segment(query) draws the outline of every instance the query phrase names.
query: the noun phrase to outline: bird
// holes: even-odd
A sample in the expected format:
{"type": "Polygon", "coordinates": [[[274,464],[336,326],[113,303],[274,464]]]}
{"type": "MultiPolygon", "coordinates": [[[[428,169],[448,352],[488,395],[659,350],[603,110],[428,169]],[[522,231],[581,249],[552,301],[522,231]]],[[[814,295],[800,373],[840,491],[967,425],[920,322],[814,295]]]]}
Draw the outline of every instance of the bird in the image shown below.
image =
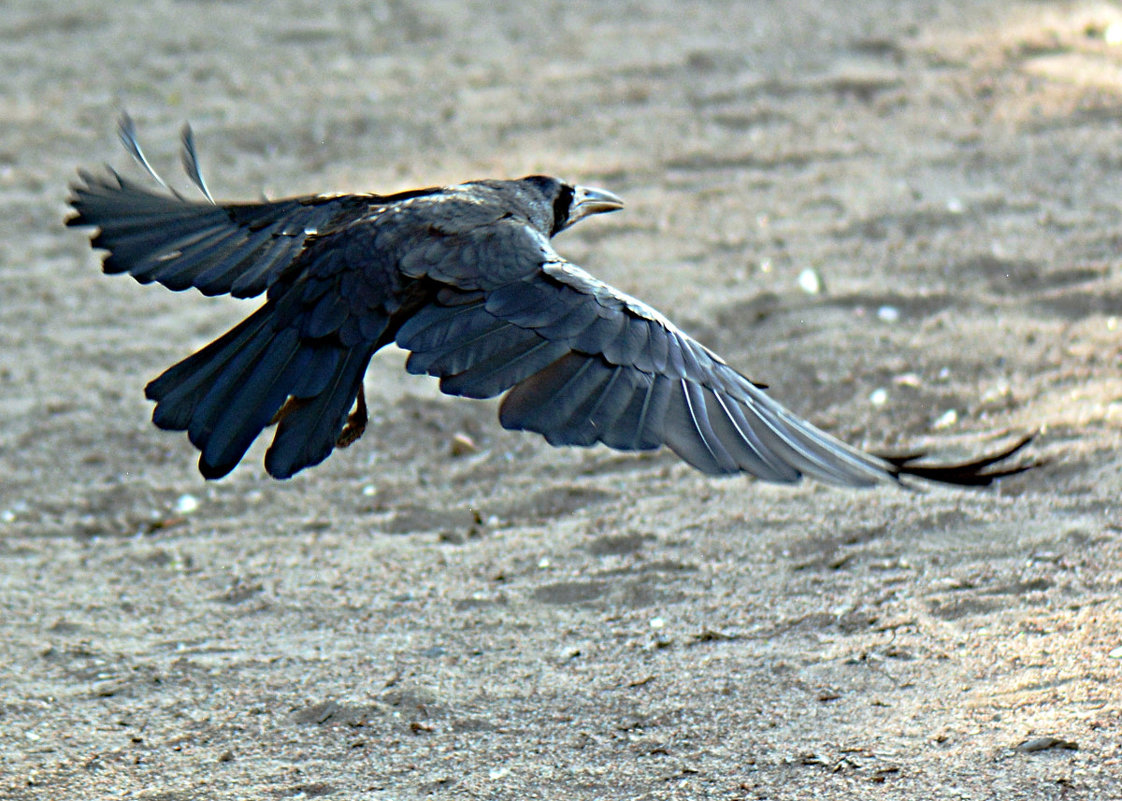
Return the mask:
{"type": "Polygon", "coordinates": [[[122,114],[117,131],[127,150],[155,182],[155,187],[123,177],[109,166],[101,175],[80,168],[71,188],[69,226],[94,228],[90,246],[105,251],[102,270],[180,291],[248,298],[264,295],[264,303],[238,325],[146,384],[146,397],[155,403],[152,422],[161,429],[185,432],[199,452],[198,469],[205,479],[220,479],[241,462],[248,448],[269,427],[276,426],[263,466],[272,477],[286,480],[360,438],[369,420],[363,381],[372,354],[391,343],[409,352],[407,372],[436,377],[447,395],[481,399],[503,396],[497,414],[502,428],[539,433],[553,446],[604,445],[623,452],[667,448],[691,466],[708,475],[748,474],[766,482],[793,483],[805,477],[844,487],[869,487],[886,483],[912,487],[914,478],[946,485],[982,487],[1035,466],[1007,462],[1033,438],[1027,435],[999,452],[957,464],[925,464],[923,453],[888,456],[859,450],[781,406],[764,385],[749,379],[647,304],[603,282],[557,253],[552,238],[587,217],[621,210],[624,201],[607,191],[537,174],[516,180],[484,180],[387,194],[327,194],[218,204],[203,180],[191,125],[182,127],[182,166],[203,197],[192,201],[168,185],[146,159],[130,116],[122,114]]]}

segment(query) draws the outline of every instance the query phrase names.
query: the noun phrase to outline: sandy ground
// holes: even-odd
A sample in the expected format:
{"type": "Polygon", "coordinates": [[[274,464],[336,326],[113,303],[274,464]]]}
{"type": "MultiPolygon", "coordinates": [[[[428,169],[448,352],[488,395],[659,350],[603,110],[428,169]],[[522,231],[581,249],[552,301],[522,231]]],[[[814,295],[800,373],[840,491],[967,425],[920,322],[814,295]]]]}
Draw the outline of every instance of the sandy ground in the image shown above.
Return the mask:
{"type": "Polygon", "coordinates": [[[1121,369],[1122,9],[1106,4],[964,2],[411,3],[225,2],[71,3],[7,0],[0,15],[0,688],[0,798],[380,798],[1105,799],[1122,797],[1122,373],[1121,369]],[[142,385],[254,308],[102,276],[82,233],[62,229],[67,183],[78,165],[129,167],[112,130],[121,106],[134,114],[154,162],[175,173],[177,126],[193,121],[214,194],[231,199],[316,191],[379,190],[545,171],[625,195],[627,212],[583,224],[556,243],[574,261],[656,305],[795,409],[856,444],[966,456],[1042,427],[1034,455],[1051,463],[992,491],[854,491],[703,478],[669,457],[552,449],[536,437],[502,432],[493,405],[443,398],[430,381],[404,375],[400,351],[377,356],[366,379],[375,419],[360,444],[287,483],[266,478],[259,448],[228,480],[205,484],[186,438],[153,429],[142,385]],[[452,456],[455,436],[471,436],[479,452],[452,456]],[[803,270],[817,270],[823,292],[799,289],[803,270]]]}

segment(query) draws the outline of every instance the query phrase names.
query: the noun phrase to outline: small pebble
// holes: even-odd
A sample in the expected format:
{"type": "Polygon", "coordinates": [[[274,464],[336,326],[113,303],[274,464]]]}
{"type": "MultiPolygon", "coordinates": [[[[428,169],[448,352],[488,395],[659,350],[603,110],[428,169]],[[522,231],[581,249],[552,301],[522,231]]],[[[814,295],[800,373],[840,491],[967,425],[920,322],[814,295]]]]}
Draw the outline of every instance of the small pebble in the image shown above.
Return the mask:
{"type": "Polygon", "coordinates": [[[177,499],[173,509],[175,513],[183,515],[189,514],[197,510],[200,504],[198,498],[190,494],[183,494],[177,499]]]}
{"type": "Polygon", "coordinates": [[[1108,654],[1108,658],[1117,659],[1122,659],[1122,647],[1118,647],[1111,650],[1108,654]]]}
{"type": "Polygon", "coordinates": [[[1015,747],[1014,750],[1024,753],[1030,753],[1057,748],[1069,750],[1077,750],[1078,746],[1076,743],[1051,736],[1045,736],[1028,739],[1024,741],[1015,747]]]}
{"type": "Polygon", "coordinates": [[[900,314],[899,310],[896,307],[888,305],[883,305],[878,308],[877,312],[877,316],[880,321],[889,323],[898,321],[900,314]]]}
{"type": "Polygon", "coordinates": [[[1115,46],[1122,44],[1122,22],[1116,21],[1108,24],[1103,33],[1104,42],[1108,45],[1115,46]]]}
{"type": "Polygon", "coordinates": [[[871,393],[869,397],[869,402],[875,406],[882,406],[888,401],[888,393],[886,389],[882,388],[878,388],[871,393]]]}
{"type": "Polygon", "coordinates": [[[957,410],[949,409],[936,419],[933,423],[933,428],[939,429],[949,427],[955,424],[958,420],[957,410]]]}
{"type": "Polygon", "coordinates": [[[956,215],[964,213],[965,209],[965,205],[961,199],[957,198],[951,198],[947,200],[946,207],[948,212],[956,215]]]}
{"type": "Polygon", "coordinates": [[[479,448],[473,439],[466,434],[458,432],[451,437],[450,453],[453,457],[457,457],[477,453],[479,448]]]}
{"type": "Polygon", "coordinates": [[[800,288],[808,294],[815,295],[821,293],[823,289],[823,282],[818,272],[812,268],[806,268],[800,272],[797,280],[800,288]]]}
{"type": "Polygon", "coordinates": [[[1011,393],[1011,388],[1008,382],[1004,380],[999,380],[995,385],[984,392],[981,399],[982,403],[991,403],[999,401],[1008,397],[1011,393]]]}
{"type": "Polygon", "coordinates": [[[664,628],[665,624],[665,620],[661,617],[655,617],[650,620],[649,624],[651,628],[656,630],[664,628]]]}

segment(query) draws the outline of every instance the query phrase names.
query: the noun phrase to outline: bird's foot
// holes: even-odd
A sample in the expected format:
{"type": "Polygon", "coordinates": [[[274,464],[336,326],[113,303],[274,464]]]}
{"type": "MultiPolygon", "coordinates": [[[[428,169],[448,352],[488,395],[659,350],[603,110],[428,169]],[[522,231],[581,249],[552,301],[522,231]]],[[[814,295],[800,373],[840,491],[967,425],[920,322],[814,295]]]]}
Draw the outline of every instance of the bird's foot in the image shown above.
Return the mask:
{"type": "Polygon", "coordinates": [[[356,407],[348,416],[346,423],[339,435],[336,442],[336,448],[345,448],[357,441],[364,434],[368,419],[368,415],[363,388],[360,386],[356,400],[356,407]]]}
{"type": "Polygon", "coordinates": [[[290,396],[270,420],[268,425],[275,425],[279,423],[290,414],[301,408],[310,402],[311,398],[299,398],[290,396]]]}

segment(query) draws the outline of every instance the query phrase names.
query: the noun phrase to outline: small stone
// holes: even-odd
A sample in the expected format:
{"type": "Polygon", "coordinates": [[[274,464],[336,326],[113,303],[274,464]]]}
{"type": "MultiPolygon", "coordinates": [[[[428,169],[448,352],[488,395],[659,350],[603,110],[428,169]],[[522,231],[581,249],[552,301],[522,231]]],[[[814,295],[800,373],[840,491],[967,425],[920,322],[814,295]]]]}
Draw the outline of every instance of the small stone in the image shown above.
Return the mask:
{"type": "Polygon", "coordinates": [[[459,457],[472,454],[479,452],[479,447],[471,437],[466,434],[461,432],[457,432],[451,438],[450,452],[453,457],[459,457]]]}
{"type": "Polygon", "coordinates": [[[1117,659],[1122,659],[1122,646],[1115,648],[1108,653],[1108,658],[1117,659]]]}
{"type": "Polygon", "coordinates": [[[1025,740],[1014,748],[1014,750],[1023,753],[1030,753],[1058,748],[1069,750],[1077,750],[1079,746],[1075,743],[1051,736],[1043,736],[1025,740]]]}
{"type": "Polygon", "coordinates": [[[196,496],[184,493],[176,501],[173,510],[176,514],[185,515],[195,512],[200,507],[200,501],[196,496]]]}
{"type": "Polygon", "coordinates": [[[1118,21],[1114,21],[1107,25],[1103,32],[1103,38],[1105,43],[1110,46],[1117,46],[1122,44],[1122,22],[1118,21]]]}
{"type": "Polygon", "coordinates": [[[116,696],[127,688],[127,681],[118,678],[104,680],[97,683],[93,686],[92,693],[94,697],[104,698],[116,696]]]}
{"type": "Polygon", "coordinates": [[[878,388],[871,393],[869,397],[869,402],[875,406],[882,406],[888,401],[888,393],[886,389],[882,388],[878,388]]]}
{"type": "Polygon", "coordinates": [[[891,323],[898,321],[900,314],[899,310],[895,307],[890,305],[883,305],[878,308],[877,313],[877,318],[883,322],[891,323]]]}
{"type": "Polygon", "coordinates": [[[954,409],[949,409],[937,418],[933,423],[933,428],[940,429],[952,426],[958,421],[957,411],[954,409]]]}
{"type": "Polygon", "coordinates": [[[812,268],[806,268],[800,272],[797,280],[799,286],[805,293],[813,295],[820,294],[823,290],[823,282],[818,272],[812,268]]]}

